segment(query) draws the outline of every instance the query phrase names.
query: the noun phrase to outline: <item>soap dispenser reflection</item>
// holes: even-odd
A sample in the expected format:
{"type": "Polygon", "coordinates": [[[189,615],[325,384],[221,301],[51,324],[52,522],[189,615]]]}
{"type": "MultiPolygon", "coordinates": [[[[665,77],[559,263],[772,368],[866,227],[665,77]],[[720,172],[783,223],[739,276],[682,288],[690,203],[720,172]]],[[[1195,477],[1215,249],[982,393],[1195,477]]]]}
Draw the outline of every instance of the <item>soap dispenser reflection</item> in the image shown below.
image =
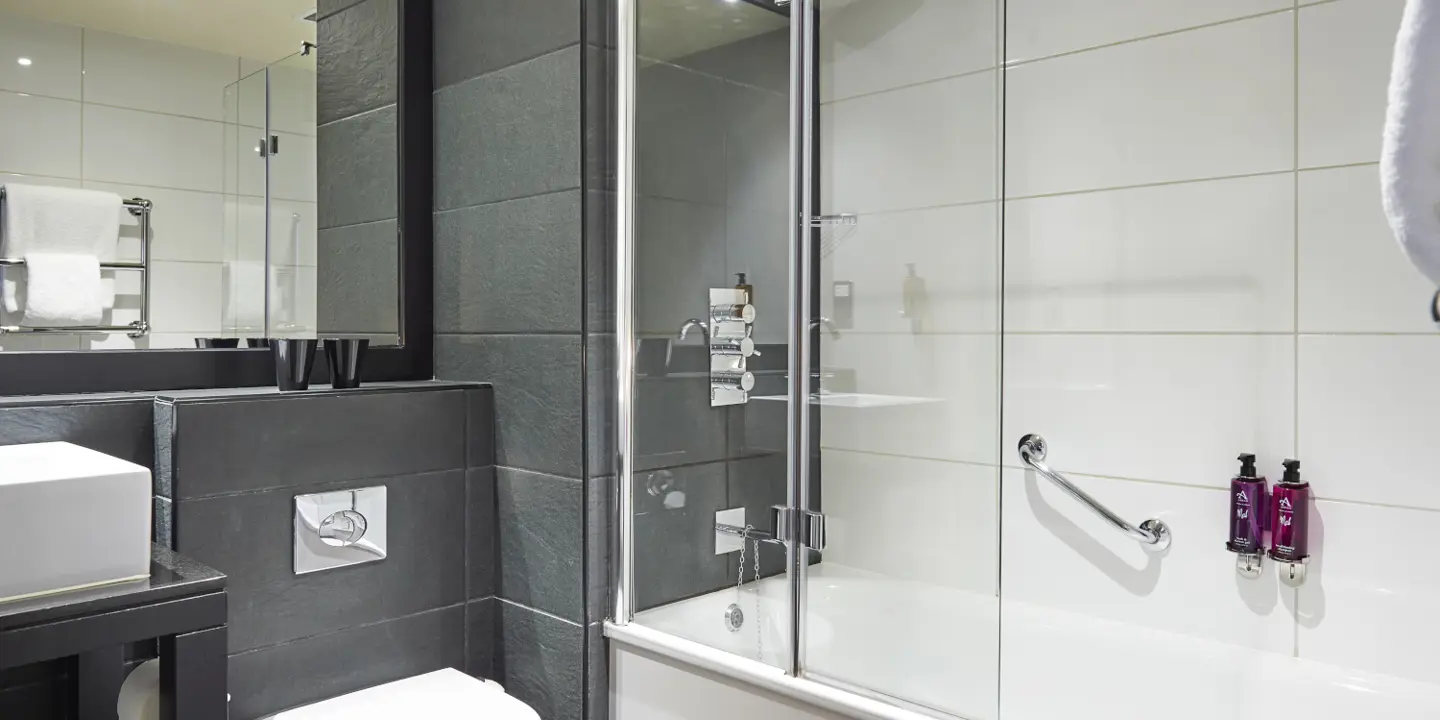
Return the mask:
{"type": "Polygon", "coordinates": [[[1262,560],[1265,550],[1265,540],[1264,533],[1267,528],[1267,502],[1269,495],[1267,480],[1256,472],[1255,455],[1246,453],[1237,458],[1241,463],[1241,470],[1231,479],[1230,496],[1229,538],[1225,547],[1236,556],[1236,566],[1238,574],[1247,578],[1258,578],[1262,572],[1262,560]]]}
{"type": "Polygon", "coordinates": [[[916,274],[916,263],[906,263],[907,273],[902,285],[902,306],[900,315],[910,321],[912,334],[924,331],[924,322],[926,314],[927,293],[924,279],[916,274]]]}

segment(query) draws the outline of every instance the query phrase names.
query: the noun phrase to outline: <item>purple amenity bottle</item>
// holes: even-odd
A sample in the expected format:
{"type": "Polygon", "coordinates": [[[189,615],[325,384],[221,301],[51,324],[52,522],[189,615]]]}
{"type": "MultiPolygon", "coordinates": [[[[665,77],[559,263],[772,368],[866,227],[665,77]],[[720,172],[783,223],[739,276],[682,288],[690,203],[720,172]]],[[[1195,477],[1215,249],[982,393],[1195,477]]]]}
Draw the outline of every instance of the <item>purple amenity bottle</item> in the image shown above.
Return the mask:
{"type": "Polygon", "coordinates": [[[1282,480],[1275,485],[1271,500],[1271,536],[1270,557],[1283,565],[1280,569],[1282,579],[1293,585],[1301,584],[1304,579],[1304,565],[1309,557],[1308,546],[1308,517],[1310,494],[1310,486],[1299,477],[1300,461],[1292,459],[1283,462],[1285,470],[1282,480]]]}
{"type": "Polygon", "coordinates": [[[1228,550],[1237,555],[1236,563],[1237,571],[1244,577],[1255,578],[1260,576],[1265,545],[1264,533],[1267,527],[1269,490],[1267,480],[1256,472],[1255,455],[1246,453],[1237,458],[1241,463],[1240,473],[1231,479],[1230,499],[1229,538],[1226,544],[1228,550]]]}

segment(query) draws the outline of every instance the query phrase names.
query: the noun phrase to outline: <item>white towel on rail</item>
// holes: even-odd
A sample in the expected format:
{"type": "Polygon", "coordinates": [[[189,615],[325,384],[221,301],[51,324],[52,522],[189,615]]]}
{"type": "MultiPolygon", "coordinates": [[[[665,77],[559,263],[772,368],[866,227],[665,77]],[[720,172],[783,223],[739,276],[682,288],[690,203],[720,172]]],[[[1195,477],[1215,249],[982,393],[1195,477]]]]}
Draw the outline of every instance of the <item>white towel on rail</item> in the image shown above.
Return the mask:
{"type": "Polygon", "coordinates": [[[32,252],[25,255],[27,282],[26,294],[21,324],[28,327],[68,327],[98,325],[102,318],[102,287],[98,257],[92,255],[40,252],[32,252]]]}
{"type": "Polygon", "coordinates": [[[1383,206],[1394,236],[1414,266],[1433,283],[1440,287],[1440,0],[1408,0],[1397,36],[1388,93],[1388,104],[1380,167],[1383,206]]]}
{"type": "MultiPolygon", "coordinates": [[[[10,183],[5,185],[3,232],[0,232],[0,255],[23,259],[34,253],[49,253],[90,256],[95,259],[96,272],[94,282],[99,283],[99,258],[113,256],[118,241],[122,200],[117,194],[99,191],[10,183]]],[[[27,264],[26,269],[10,268],[5,274],[3,297],[5,309],[11,313],[22,312],[22,299],[37,295],[36,277],[27,264]],[[23,272],[28,286],[22,296],[17,279],[23,272]]],[[[86,296],[86,301],[97,301],[96,312],[103,310],[104,300],[100,291],[86,296]]],[[[38,288],[38,294],[49,297],[59,292],[60,288],[38,288]]],[[[49,279],[64,281],[66,277],[49,275],[49,279]]],[[[92,281],[88,276],[81,281],[88,287],[92,281]]],[[[78,270],[81,265],[72,263],[66,266],[78,270]]]]}

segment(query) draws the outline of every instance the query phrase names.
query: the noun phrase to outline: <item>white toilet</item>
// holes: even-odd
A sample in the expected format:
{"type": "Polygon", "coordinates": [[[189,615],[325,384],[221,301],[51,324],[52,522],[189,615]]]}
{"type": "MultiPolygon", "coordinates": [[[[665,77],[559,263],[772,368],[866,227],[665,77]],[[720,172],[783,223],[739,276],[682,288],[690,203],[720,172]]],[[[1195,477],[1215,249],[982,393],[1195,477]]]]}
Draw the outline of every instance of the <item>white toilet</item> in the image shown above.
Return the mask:
{"type": "Polygon", "coordinates": [[[540,716],[526,704],[510,696],[497,684],[476,679],[453,669],[444,669],[359,691],[271,716],[270,720],[392,720],[396,718],[442,718],[460,720],[540,720],[540,716]]]}

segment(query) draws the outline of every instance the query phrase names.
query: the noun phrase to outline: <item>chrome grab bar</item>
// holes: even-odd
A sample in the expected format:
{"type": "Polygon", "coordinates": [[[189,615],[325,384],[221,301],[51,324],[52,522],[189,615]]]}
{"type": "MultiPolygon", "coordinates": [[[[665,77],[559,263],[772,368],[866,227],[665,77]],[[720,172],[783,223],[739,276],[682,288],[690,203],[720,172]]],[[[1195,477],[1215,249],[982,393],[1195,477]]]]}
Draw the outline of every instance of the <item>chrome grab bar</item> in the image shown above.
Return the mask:
{"type": "Polygon", "coordinates": [[[1171,531],[1165,523],[1158,519],[1147,519],[1137,527],[1117,515],[1043,462],[1047,453],[1047,444],[1044,438],[1037,434],[1027,434],[1019,441],[1018,452],[1023,462],[1080,502],[1127,537],[1147,545],[1155,551],[1163,551],[1169,547],[1172,539],[1171,531]]]}

